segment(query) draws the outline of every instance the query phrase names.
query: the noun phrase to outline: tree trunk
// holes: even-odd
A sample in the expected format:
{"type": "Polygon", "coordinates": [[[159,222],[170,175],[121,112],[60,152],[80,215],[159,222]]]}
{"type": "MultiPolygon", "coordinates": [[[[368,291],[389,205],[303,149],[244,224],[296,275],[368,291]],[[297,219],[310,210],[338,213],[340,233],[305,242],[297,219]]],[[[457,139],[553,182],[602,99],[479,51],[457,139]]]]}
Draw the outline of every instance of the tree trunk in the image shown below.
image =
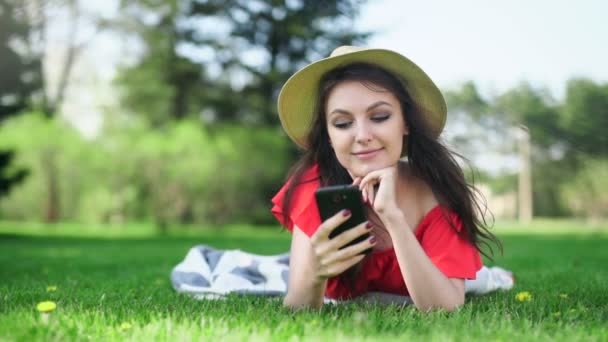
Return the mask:
{"type": "Polygon", "coordinates": [[[60,205],[59,182],[55,151],[47,150],[43,156],[43,168],[46,175],[46,184],[47,190],[46,203],[45,222],[49,223],[53,223],[57,222],[60,216],[60,205]]]}
{"type": "Polygon", "coordinates": [[[75,43],[78,31],[78,21],[80,17],[79,7],[76,1],[72,1],[70,4],[70,13],[71,19],[68,40],[67,54],[61,69],[60,77],[58,82],[57,91],[55,97],[51,99],[46,99],[45,103],[47,104],[44,109],[46,117],[53,117],[63,103],[70,76],[76,57],[76,56],[80,49],[75,43]]]}
{"type": "Polygon", "coordinates": [[[532,220],[533,214],[532,187],[531,172],[530,149],[530,135],[527,127],[520,125],[520,133],[518,141],[518,147],[520,159],[520,168],[518,180],[518,217],[520,222],[524,223],[528,223],[532,220]]]}

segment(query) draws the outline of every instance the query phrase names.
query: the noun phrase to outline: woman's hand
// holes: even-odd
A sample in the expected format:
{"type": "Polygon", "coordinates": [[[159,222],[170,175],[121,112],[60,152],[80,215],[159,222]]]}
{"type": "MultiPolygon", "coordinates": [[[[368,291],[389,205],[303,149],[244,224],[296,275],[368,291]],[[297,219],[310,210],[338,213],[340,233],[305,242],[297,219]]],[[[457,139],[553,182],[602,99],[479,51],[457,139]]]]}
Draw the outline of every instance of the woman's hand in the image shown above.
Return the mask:
{"type": "Polygon", "coordinates": [[[396,193],[398,172],[397,165],[373,171],[369,173],[363,178],[356,178],[353,183],[354,185],[358,185],[362,193],[364,201],[370,204],[376,213],[382,218],[384,214],[386,214],[398,209],[396,193]]]}
{"type": "Polygon", "coordinates": [[[343,248],[341,248],[353,240],[371,231],[372,225],[368,222],[364,222],[330,239],[329,236],[332,231],[342,223],[348,220],[351,214],[349,210],[343,210],[322,223],[317,231],[311,238],[311,242],[315,260],[314,268],[315,272],[314,277],[319,281],[339,275],[360,261],[364,258],[363,252],[372,247],[375,243],[375,237],[371,237],[354,245],[343,248]]]}

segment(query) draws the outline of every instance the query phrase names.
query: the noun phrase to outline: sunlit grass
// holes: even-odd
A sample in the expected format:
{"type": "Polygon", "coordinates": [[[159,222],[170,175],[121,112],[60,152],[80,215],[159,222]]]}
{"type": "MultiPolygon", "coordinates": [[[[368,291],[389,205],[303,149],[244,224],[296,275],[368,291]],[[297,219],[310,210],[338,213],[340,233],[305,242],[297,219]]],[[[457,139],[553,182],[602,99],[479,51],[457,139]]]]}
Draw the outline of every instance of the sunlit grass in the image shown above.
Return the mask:
{"type": "Polygon", "coordinates": [[[608,235],[608,221],[591,221],[583,219],[564,219],[542,218],[535,218],[531,223],[521,223],[514,220],[497,220],[494,226],[498,234],[518,234],[522,233],[529,234],[546,234],[550,235],[559,234],[601,234],[608,235]]]}
{"type": "MultiPolygon", "coordinates": [[[[72,223],[50,224],[35,222],[18,222],[0,221],[0,233],[14,233],[22,235],[45,236],[59,236],[113,238],[135,238],[150,237],[159,235],[159,230],[153,222],[145,223],[105,224],[72,223]]],[[[528,234],[608,234],[608,221],[600,221],[594,222],[583,219],[569,219],[535,218],[531,223],[521,223],[514,220],[496,219],[491,228],[494,233],[502,235],[523,233],[528,234]]],[[[171,225],[165,234],[172,236],[198,236],[219,230],[212,225],[171,225]]],[[[223,225],[220,230],[227,234],[237,235],[250,232],[251,226],[244,224],[223,225]]],[[[277,225],[258,226],[260,232],[268,232],[272,235],[283,230],[277,225]]]]}
{"type": "Polygon", "coordinates": [[[101,237],[103,230],[87,232],[87,226],[57,225],[52,235],[45,235],[43,226],[23,229],[9,223],[0,223],[0,340],[229,340],[326,340],[345,341],[377,339],[388,340],[420,339],[443,340],[601,340],[608,336],[608,268],[608,236],[605,232],[581,231],[579,226],[561,222],[564,229],[557,234],[548,234],[544,225],[497,227],[505,246],[505,255],[497,255],[494,263],[515,271],[516,287],[511,291],[470,298],[458,312],[423,314],[413,309],[359,304],[327,306],[320,312],[291,312],[282,307],[279,300],[253,297],[233,297],[223,301],[198,301],[176,293],[170,286],[169,273],[192,246],[202,243],[222,248],[237,248],[261,254],[281,253],[288,250],[290,235],[274,227],[256,229],[244,225],[215,230],[199,230],[192,228],[185,232],[175,230],[164,236],[156,236],[154,227],[143,224],[117,228],[116,235],[101,237]],[[48,313],[37,311],[40,302],[53,302],[57,306],[48,313]],[[140,235],[125,231],[138,228],[140,235]]]}

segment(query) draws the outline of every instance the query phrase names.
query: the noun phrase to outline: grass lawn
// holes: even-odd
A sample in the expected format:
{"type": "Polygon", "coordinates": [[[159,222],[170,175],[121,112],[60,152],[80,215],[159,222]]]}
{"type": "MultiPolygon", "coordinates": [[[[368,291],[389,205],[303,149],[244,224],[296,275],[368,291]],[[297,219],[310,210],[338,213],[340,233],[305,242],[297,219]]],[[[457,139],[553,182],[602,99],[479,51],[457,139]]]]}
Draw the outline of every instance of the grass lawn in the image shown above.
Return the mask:
{"type": "Polygon", "coordinates": [[[608,227],[587,228],[573,221],[539,221],[527,227],[511,224],[496,224],[505,248],[505,255],[497,257],[495,263],[513,270],[516,276],[516,286],[512,291],[468,298],[466,304],[455,313],[438,312],[423,314],[410,307],[379,306],[358,304],[326,306],[319,312],[305,311],[293,313],[283,308],[278,300],[252,297],[236,297],[223,301],[198,301],[176,293],[170,286],[169,273],[193,245],[203,243],[220,248],[238,248],[256,253],[271,254],[288,251],[290,235],[277,229],[258,229],[242,226],[227,227],[219,232],[193,230],[161,237],[150,234],[145,225],[122,228],[97,227],[84,231],[87,227],[69,224],[48,229],[32,224],[0,223],[0,340],[178,340],[335,340],[403,340],[411,337],[426,340],[548,340],[574,341],[608,340],[608,227]],[[57,309],[45,316],[36,310],[37,303],[47,300],[56,301],[57,309]],[[516,299],[516,293],[530,291],[532,300],[521,302],[516,299]]]}

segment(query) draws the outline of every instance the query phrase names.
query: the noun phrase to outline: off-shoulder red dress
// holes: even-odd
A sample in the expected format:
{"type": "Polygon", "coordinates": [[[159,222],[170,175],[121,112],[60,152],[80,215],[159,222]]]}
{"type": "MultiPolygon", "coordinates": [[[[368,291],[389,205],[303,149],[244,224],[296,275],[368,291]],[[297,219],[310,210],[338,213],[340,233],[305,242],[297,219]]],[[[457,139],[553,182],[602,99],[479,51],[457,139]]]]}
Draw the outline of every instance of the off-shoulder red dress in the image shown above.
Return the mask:
{"type": "MultiPolygon", "coordinates": [[[[448,277],[468,279],[475,279],[476,273],[482,266],[480,254],[474,246],[459,237],[457,233],[451,228],[446,218],[443,214],[440,206],[436,206],[426,214],[419,224],[415,231],[415,236],[425,252],[436,267],[448,277]]],[[[372,291],[408,295],[408,291],[399,267],[393,247],[383,250],[375,251],[363,261],[362,269],[352,288],[339,276],[328,279],[325,296],[335,299],[349,299],[372,291]]],[[[272,212],[285,228],[292,232],[295,224],[308,236],[312,236],[318,228],[321,222],[313,192],[320,186],[318,168],[317,164],[305,172],[298,185],[294,189],[290,212],[284,216],[282,209],[282,202],[288,187],[289,183],[285,184],[272,200],[273,204],[272,212]]],[[[455,213],[444,207],[445,211],[453,221],[458,229],[461,229],[461,221],[455,213]]]]}

